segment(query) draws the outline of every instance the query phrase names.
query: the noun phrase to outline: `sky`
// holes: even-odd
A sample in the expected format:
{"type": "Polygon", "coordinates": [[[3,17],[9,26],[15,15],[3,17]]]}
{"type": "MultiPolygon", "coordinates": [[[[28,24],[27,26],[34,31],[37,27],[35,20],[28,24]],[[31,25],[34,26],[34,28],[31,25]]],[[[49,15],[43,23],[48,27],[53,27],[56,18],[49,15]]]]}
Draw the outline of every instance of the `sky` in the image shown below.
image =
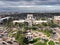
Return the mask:
{"type": "Polygon", "coordinates": [[[6,11],[7,9],[8,11],[12,11],[13,10],[15,11],[15,10],[24,10],[24,11],[27,11],[27,12],[33,10],[33,11],[36,11],[37,10],[37,11],[46,11],[47,10],[47,13],[49,11],[51,12],[51,11],[53,12],[53,11],[59,11],[60,12],[60,0],[0,0],[0,11],[6,11]],[[39,8],[37,9],[37,8],[39,8]],[[50,10],[52,10],[50,11],[50,10]],[[28,11],[27,10],[28,10],[28,11]]]}
{"type": "Polygon", "coordinates": [[[39,5],[37,6],[44,5],[60,5],[60,0],[0,0],[0,7],[3,6],[1,7],[6,6],[4,7],[9,6],[22,6],[20,5],[25,6],[27,5],[28,6],[34,5],[33,6],[39,5]]]}

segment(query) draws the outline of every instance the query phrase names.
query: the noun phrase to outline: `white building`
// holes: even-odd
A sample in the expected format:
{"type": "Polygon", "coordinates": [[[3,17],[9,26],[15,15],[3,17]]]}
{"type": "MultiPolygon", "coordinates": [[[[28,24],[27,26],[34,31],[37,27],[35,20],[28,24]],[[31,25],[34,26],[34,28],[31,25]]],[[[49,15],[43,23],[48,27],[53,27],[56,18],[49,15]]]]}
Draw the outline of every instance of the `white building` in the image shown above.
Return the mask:
{"type": "Polygon", "coordinates": [[[39,24],[45,22],[43,23],[47,23],[47,21],[46,20],[35,20],[34,22],[35,24],[39,24]]]}
{"type": "Polygon", "coordinates": [[[60,16],[54,16],[55,21],[56,20],[60,20],[60,16]]]}
{"type": "Polygon", "coordinates": [[[26,21],[24,20],[15,20],[14,19],[13,24],[18,23],[24,23],[26,21]]]}
{"type": "Polygon", "coordinates": [[[28,22],[28,23],[31,27],[33,23],[35,24],[39,24],[43,22],[46,23],[47,23],[47,20],[36,20],[33,18],[33,14],[27,14],[27,19],[23,20],[14,20],[13,23],[17,23],[15,22],[19,23],[28,22]]]}
{"type": "Polygon", "coordinates": [[[60,16],[54,16],[54,22],[58,24],[60,24],[60,16]]]}

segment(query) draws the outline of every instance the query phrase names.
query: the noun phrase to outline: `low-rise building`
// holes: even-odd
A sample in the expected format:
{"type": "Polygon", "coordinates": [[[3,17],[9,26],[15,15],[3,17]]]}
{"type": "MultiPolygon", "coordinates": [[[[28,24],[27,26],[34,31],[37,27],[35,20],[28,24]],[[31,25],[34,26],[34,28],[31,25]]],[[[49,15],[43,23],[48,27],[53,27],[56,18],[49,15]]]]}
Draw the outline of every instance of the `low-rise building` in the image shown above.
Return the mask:
{"type": "Polygon", "coordinates": [[[60,16],[54,16],[54,21],[53,19],[54,23],[60,24],[60,16]]]}
{"type": "Polygon", "coordinates": [[[34,23],[37,24],[43,23],[47,23],[47,21],[45,20],[35,20],[34,23]]]}
{"type": "Polygon", "coordinates": [[[14,19],[13,24],[18,23],[24,23],[26,21],[24,20],[15,20],[14,19]]]}

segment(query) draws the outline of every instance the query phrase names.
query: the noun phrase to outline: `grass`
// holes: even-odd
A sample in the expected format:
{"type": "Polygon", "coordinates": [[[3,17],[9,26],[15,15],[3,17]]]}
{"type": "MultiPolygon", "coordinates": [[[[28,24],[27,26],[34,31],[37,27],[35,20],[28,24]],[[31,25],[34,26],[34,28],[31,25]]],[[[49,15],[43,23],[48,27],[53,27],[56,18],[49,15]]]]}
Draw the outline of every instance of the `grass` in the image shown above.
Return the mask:
{"type": "Polygon", "coordinates": [[[40,41],[36,43],[33,44],[35,45],[47,45],[47,41],[49,40],[45,40],[44,43],[40,42],[40,41]]]}
{"type": "Polygon", "coordinates": [[[33,44],[36,45],[48,45],[45,43],[37,42],[39,43],[33,44]]]}
{"type": "Polygon", "coordinates": [[[51,41],[47,44],[51,45],[55,45],[56,44],[52,41],[51,41]]]}
{"type": "Polygon", "coordinates": [[[10,37],[12,37],[12,34],[7,35],[10,37]]]}
{"type": "Polygon", "coordinates": [[[43,42],[38,42],[33,45],[47,45],[47,42],[41,43],[43,42]]]}
{"type": "Polygon", "coordinates": [[[33,44],[39,41],[41,39],[39,38],[35,38],[37,39],[32,39],[34,40],[29,43],[33,43],[33,44]]]}
{"type": "Polygon", "coordinates": [[[44,30],[44,33],[49,37],[51,35],[49,30],[44,30]]]}
{"type": "Polygon", "coordinates": [[[47,38],[48,37],[51,35],[49,30],[42,30],[39,32],[43,32],[46,36],[47,34],[47,38]]]}

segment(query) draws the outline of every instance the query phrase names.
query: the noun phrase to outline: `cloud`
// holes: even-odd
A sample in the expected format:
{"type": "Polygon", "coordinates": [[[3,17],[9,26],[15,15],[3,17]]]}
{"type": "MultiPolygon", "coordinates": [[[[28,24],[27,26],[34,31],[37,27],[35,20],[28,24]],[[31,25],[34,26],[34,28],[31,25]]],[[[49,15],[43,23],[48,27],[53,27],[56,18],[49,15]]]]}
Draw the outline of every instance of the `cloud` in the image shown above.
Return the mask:
{"type": "Polygon", "coordinates": [[[60,0],[0,0],[0,7],[3,6],[19,6],[24,5],[22,6],[27,5],[29,5],[27,6],[32,5],[60,5],[60,0]]]}

